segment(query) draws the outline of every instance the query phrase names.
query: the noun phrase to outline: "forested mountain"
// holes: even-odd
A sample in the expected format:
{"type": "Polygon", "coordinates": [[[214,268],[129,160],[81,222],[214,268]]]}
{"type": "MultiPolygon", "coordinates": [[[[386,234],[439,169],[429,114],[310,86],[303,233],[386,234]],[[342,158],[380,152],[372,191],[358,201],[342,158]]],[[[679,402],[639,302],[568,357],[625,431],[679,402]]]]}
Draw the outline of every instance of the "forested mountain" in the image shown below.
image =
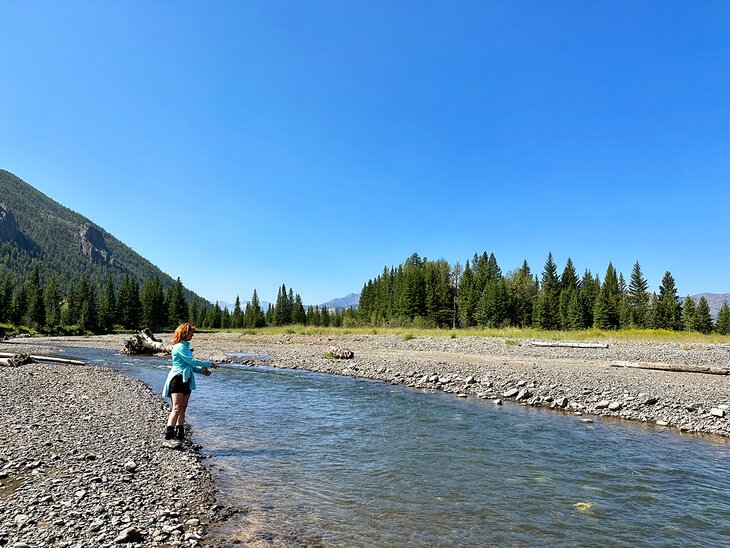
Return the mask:
{"type": "MultiPolygon", "coordinates": [[[[175,280],[106,231],[85,217],[61,205],[11,173],[0,169],[0,276],[5,277],[9,274],[15,288],[26,282],[36,267],[43,285],[53,276],[59,287],[64,289],[70,283],[76,284],[85,276],[91,286],[100,288],[111,278],[116,287],[120,287],[127,275],[141,286],[146,281],[158,277],[163,287],[169,290],[175,286],[175,280]]],[[[198,302],[200,306],[208,306],[208,302],[189,290],[182,289],[187,302],[198,302]]]]}

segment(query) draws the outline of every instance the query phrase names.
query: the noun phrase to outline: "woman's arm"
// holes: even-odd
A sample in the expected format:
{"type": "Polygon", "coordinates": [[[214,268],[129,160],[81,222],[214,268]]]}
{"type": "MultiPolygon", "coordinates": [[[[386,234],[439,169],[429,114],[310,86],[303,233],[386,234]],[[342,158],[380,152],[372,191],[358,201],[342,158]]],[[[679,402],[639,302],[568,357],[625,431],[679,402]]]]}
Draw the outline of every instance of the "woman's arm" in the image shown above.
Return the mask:
{"type": "Polygon", "coordinates": [[[213,363],[209,361],[199,360],[195,358],[189,348],[183,346],[180,350],[179,354],[181,359],[192,367],[193,371],[197,373],[205,374],[205,368],[213,366],[213,363]]]}

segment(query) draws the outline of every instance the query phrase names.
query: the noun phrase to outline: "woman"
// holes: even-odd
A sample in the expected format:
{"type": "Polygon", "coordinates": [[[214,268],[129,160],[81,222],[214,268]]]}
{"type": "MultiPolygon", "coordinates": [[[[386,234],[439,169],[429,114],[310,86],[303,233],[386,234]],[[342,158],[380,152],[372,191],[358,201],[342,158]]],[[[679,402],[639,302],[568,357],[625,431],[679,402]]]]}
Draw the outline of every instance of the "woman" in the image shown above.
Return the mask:
{"type": "Polygon", "coordinates": [[[211,373],[209,368],[217,368],[218,366],[209,361],[196,360],[193,356],[189,346],[196,327],[186,322],[179,325],[173,336],[172,359],[172,366],[170,370],[162,393],[163,397],[171,397],[172,403],[172,409],[168,418],[165,439],[170,440],[176,439],[180,441],[184,441],[184,418],[191,392],[195,387],[195,372],[209,376],[211,373]]]}

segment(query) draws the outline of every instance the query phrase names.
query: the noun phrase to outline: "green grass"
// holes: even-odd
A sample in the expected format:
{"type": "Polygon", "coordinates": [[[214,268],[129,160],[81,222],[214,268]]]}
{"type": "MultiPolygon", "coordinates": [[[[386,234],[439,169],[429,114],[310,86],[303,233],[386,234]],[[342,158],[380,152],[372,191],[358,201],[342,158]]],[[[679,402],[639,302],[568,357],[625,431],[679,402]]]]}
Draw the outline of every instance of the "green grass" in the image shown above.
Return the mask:
{"type": "Polygon", "coordinates": [[[633,329],[613,331],[604,331],[596,329],[584,330],[549,331],[531,328],[473,328],[454,330],[450,329],[416,328],[349,327],[345,328],[323,327],[294,325],[296,326],[269,327],[254,329],[204,330],[209,331],[234,332],[246,335],[271,335],[292,334],[308,336],[315,335],[389,335],[398,336],[406,341],[416,337],[491,337],[507,339],[506,344],[517,344],[520,339],[599,341],[673,342],[682,344],[703,343],[730,343],[730,335],[704,335],[694,332],[679,332],[664,330],[643,330],[633,329]]]}

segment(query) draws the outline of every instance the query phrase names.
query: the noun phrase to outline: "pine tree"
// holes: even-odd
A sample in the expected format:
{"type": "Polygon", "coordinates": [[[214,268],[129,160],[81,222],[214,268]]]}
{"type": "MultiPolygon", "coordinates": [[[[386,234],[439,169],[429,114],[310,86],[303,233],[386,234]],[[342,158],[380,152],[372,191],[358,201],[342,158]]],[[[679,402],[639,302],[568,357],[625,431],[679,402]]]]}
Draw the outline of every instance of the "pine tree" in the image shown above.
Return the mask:
{"type": "Polygon", "coordinates": [[[121,324],[125,329],[134,329],[139,328],[142,315],[142,304],[140,298],[138,283],[127,274],[120,285],[117,300],[118,317],[121,324]]]}
{"type": "Polygon", "coordinates": [[[299,325],[306,325],[306,312],[303,306],[302,300],[300,295],[296,294],[293,305],[292,310],[292,323],[299,325]]]}
{"type": "MultiPolygon", "coordinates": [[[[247,328],[258,328],[266,326],[270,314],[268,310],[265,315],[262,309],[260,303],[256,290],[254,289],[251,301],[248,303],[244,317],[244,326],[247,328]]],[[[271,305],[269,305],[269,310],[271,310],[271,305]]]]}
{"type": "Polygon", "coordinates": [[[27,318],[26,311],[27,313],[28,305],[27,288],[25,284],[23,284],[15,291],[12,303],[10,317],[11,322],[16,325],[21,325],[27,318]]]}
{"type": "Polygon", "coordinates": [[[730,307],[727,302],[724,302],[718,313],[716,321],[716,329],[718,333],[722,335],[726,335],[730,334],[730,307]]]}
{"type": "Polygon", "coordinates": [[[237,294],[235,302],[234,308],[231,320],[232,327],[237,329],[243,326],[244,315],[242,313],[240,299],[237,294]]]}
{"type": "Polygon", "coordinates": [[[538,288],[534,281],[527,261],[525,260],[522,265],[510,278],[510,298],[511,324],[520,327],[528,327],[532,325],[533,309],[538,293],[538,288]]]}
{"type": "Polygon", "coordinates": [[[221,328],[224,329],[229,329],[231,326],[231,315],[227,307],[222,308],[221,317],[221,328]]]}
{"type": "Polygon", "coordinates": [[[631,325],[638,328],[645,328],[648,324],[648,315],[650,296],[648,292],[648,283],[642,274],[638,260],[633,267],[628,289],[627,303],[631,325]]]}
{"type": "Polygon", "coordinates": [[[210,327],[216,329],[220,329],[222,326],[222,320],[223,312],[217,300],[212,313],[212,318],[211,322],[210,327]]]}
{"type": "Polygon", "coordinates": [[[536,327],[547,330],[556,329],[560,326],[559,307],[559,299],[560,283],[557,274],[557,269],[551,253],[549,253],[542,273],[541,290],[533,311],[533,322],[536,327]]]}
{"type": "Polygon", "coordinates": [[[694,302],[689,295],[685,299],[683,309],[682,318],[683,326],[686,331],[691,331],[695,330],[695,317],[696,307],[694,302]]]}
{"type": "Polygon", "coordinates": [[[45,319],[45,325],[49,330],[53,331],[60,325],[61,319],[61,314],[60,297],[58,285],[55,276],[51,276],[46,287],[44,294],[44,300],[46,316],[45,319]]]}
{"type": "Polygon", "coordinates": [[[314,307],[311,305],[309,305],[306,312],[306,324],[309,325],[315,325],[314,322],[314,307]]]}
{"type": "Polygon", "coordinates": [[[291,325],[291,316],[292,304],[289,300],[289,296],[285,285],[283,283],[278,294],[276,303],[273,314],[274,324],[278,326],[291,325]]]}
{"type": "Polygon", "coordinates": [[[594,315],[595,303],[600,292],[601,288],[600,281],[597,276],[593,277],[590,271],[586,270],[582,279],[579,294],[579,300],[583,310],[583,326],[589,327],[594,325],[594,315]]]}
{"type": "Polygon", "coordinates": [[[457,306],[459,313],[459,322],[462,327],[470,327],[475,325],[474,313],[480,295],[475,295],[474,280],[474,276],[469,262],[467,259],[459,284],[458,291],[457,306]]]}
{"type": "Polygon", "coordinates": [[[571,258],[568,258],[563,272],[560,281],[559,313],[561,328],[565,329],[570,327],[569,307],[573,294],[577,292],[579,285],[579,280],[571,258]]]}
{"type": "Polygon", "coordinates": [[[62,306],[61,323],[68,326],[77,325],[80,313],[80,308],[78,300],[76,297],[76,288],[72,282],[69,282],[66,288],[65,298],[62,306]]]}
{"type": "Polygon", "coordinates": [[[6,273],[3,279],[2,285],[0,288],[0,322],[5,322],[10,318],[13,300],[13,285],[12,276],[8,273],[6,273]]]}
{"type": "Polygon", "coordinates": [[[681,328],[681,305],[679,302],[675,282],[670,272],[668,270],[664,275],[661,283],[658,297],[654,304],[653,311],[653,327],[657,329],[663,329],[676,330],[681,328]]]}
{"type": "Polygon", "coordinates": [[[275,325],[274,322],[274,309],[271,303],[269,303],[265,315],[266,324],[269,325],[275,325]]]}
{"type": "Polygon", "coordinates": [[[594,326],[603,330],[616,329],[619,327],[619,310],[618,306],[619,292],[619,286],[616,271],[612,264],[613,263],[609,263],[603,284],[594,305],[594,326]]]}
{"type": "Polygon", "coordinates": [[[157,331],[168,324],[168,312],[165,305],[165,300],[163,286],[158,276],[151,280],[146,280],[142,288],[140,299],[142,306],[142,323],[147,327],[153,331],[157,331]]]}
{"type": "Polygon", "coordinates": [[[578,289],[571,293],[571,298],[567,310],[567,327],[570,329],[585,329],[587,326],[585,312],[585,307],[581,298],[581,293],[578,289]]]}
{"type": "Polygon", "coordinates": [[[160,318],[164,321],[163,325],[168,325],[171,327],[176,327],[182,323],[189,321],[188,306],[184,294],[184,289],[180,278],[178,277],[170,292],[167,305],[168,311],[167,318],[160,318]]]}
{"type": "Polygon", "coordinates": [[[199,309],[199,305],[197,300],[193,299],[189,306],[189,312],[188,317],[190,318],[190,322],[197,326],[200,322],[199,309]]]}
{"type": "Polygon", "coordinates": [[[107,332],[107,333],[112,331],[114,326],[117,322],[117,305],[116,294],[112,277],[109,275],[103,289],[99,305],[99,325],[102,331],[107,332]]]}
{"type": "Polygon", "coordinates": [[[328,308],[326,305],[322,305],[320,312],[320,325],[324,327],[328,327],[330,323],[330,316],[328,308]]]}
{"type": "Polygon", "coordinates": [[[703,334],[710,334],[713,330],[713,324],[710,312],[709,304],[704,296],[701,296],[696,308],[694,318],[693,329],[703,334]]]}
{"type": "Polygon", "coordinates": [[[38,267],[35,266],[27,283],[28,314],[29,324],[35,328],[39,328],[43,326],[45,322],[45,308],[38,267]]]}
{"type": "Polygon", "coordinates": [[[79,292],[82,296],[81,301],[81,311],[79,319],[79,326],[84,331],[90,331],[95,333],[99,330],[98,325],[98,306],[96,292],[96,288],[90,285],[89,285],[82,291],[80,288],[79,292]]]}

